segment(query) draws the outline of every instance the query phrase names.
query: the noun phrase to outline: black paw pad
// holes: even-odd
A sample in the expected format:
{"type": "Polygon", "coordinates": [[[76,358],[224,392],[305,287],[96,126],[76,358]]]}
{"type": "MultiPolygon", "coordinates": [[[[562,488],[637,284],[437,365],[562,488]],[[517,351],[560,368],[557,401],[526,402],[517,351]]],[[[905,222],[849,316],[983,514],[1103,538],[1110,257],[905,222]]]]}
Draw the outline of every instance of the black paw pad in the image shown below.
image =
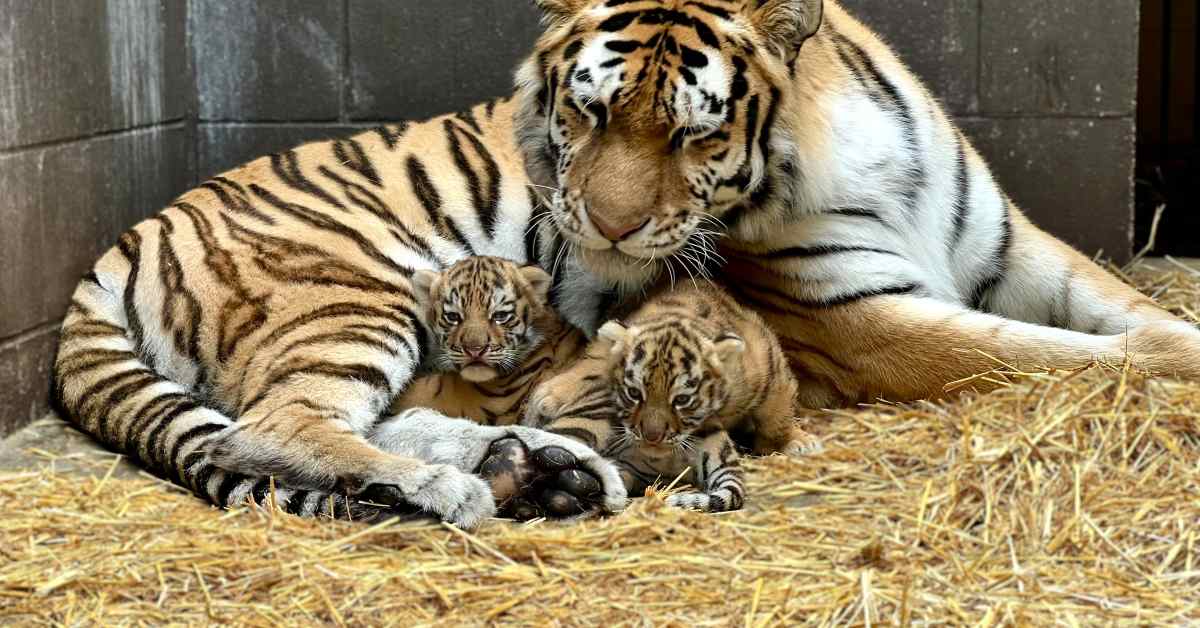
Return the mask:
{"type": "Polygon", "coordinates": [[[556,517],[566,517],[576,515],[585,512],[585,508],[582,502],[576,497],[564,491],[551,488],[547,488],[541,493],[540,500],[547,512],[556,517]]]}
{"type": "Polygon", "coordinates": [[[538,450],[533,453],[534,463],[542,469],[546,471],[558,471],[565,470],[578,465],[578,461],[574,455],[564,448],[552,446],[548,446],[538,450]]]}
{"type": "Polygon", "coordinates": [[[538,505],[522,497],[518,497],[511,500],[507,505],[507,511],[513,519],[520,521],[526,521],[537,518],[542,517],[543,513],[541,509],[538,505]]]}
{"type": "Polygon", "coordinates": [[[545,516],[554,517],[569,517],[600,508],[603,501],[603,488],[599,479],[583,469],[579,459],[566,448],[549,446],[530,452],[518,438],[505,438],[491,444],[487,455],[477,471],[491,486],[502,516],[518,520],[528,520],[545,516]]]}
{"type": "Polygon", "coordinates": [[[567,469],[558,474],[556,482],[557,486],[573,495],[586,498],[598,496],[602,489],[600,481],[593,475],[578,469],[567,469]]]}

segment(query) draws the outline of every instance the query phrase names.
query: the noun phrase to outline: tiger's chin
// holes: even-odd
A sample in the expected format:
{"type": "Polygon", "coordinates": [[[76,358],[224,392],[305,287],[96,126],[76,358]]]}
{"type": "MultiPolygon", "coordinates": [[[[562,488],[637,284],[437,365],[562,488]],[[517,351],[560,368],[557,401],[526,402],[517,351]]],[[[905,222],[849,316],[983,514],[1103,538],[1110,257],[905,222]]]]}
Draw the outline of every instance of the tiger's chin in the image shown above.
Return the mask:
{"type": "Polygon", "coordinates": [[[459,374],[465,381],[473,383],[485,383],[496,379],[500,374],[497,369],[489,365],[481,363],[472,363],[460,369],[459,374]]]}
{"type": "Polygon", "coordinates": [[[659,275],[662,269],[662,261],[638,258],[615,249],[597,250],[580,247],[575,252],[578,261],[583,268],[595,277],[605,282],[635,288],[650,283],[659,275]]]}

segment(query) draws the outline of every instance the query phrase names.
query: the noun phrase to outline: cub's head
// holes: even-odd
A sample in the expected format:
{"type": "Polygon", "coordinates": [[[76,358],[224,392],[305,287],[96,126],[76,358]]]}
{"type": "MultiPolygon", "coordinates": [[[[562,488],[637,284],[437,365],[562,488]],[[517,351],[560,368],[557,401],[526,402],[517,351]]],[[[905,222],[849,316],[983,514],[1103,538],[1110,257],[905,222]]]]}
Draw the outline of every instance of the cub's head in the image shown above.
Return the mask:
{"type": "Polygon", "coordinates": [[[687,248],[712,246],[704,241],[731,211],[754,203],[770,190],[769,167],[785,168],[772,159],[772,130],[800,48],[822,23],[823,0],[539,0],[548,28],[517,77],[522,101],[517,127],[530,176],[538,187],[558,231],[574,246],[576,258],[593,274],[616,283],[637,284],[651,279],[671,259],[688,260],[687,248]]]}
{"type": "Polygon", "coordinates": [[[611,342],[611,378],[614,402],[625,425],[634,439],[644,446],[666,449],[687,447],[692,434],[726,404],[735,380],[729,376],[740,366],[738,358],[745,348],[744,340],[729,333],[712,340],[688,321],[673,320],[640,327],[626,327],[612,320],[599,329],[600,337],[611,342]]]}
{"type": "Polygon", "coordinates": [[[485,382],[512,371],[539,345],[542,339],[537,323],[546,312],[549,275],[538,267],[518,265],[503,259],[479,256],[464,259],[441,273],[418,271],[413,277],[418,296],[426,305],[426,319],[436,346],[434,350],[438,366],[443,370],[460,372],[464,379],[474,382],[485,382]]]}

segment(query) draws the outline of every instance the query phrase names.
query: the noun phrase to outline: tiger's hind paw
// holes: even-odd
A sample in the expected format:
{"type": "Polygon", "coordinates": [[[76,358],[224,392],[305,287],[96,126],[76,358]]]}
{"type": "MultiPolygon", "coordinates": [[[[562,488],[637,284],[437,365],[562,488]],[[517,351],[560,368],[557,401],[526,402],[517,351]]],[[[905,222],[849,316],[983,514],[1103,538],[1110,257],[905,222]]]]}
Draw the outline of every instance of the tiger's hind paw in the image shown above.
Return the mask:
{"type": "Polygon", "coordinates": [[[585,447],[563,437],[536,430],[517,429],[514,435],[494,441],[479,469],[479,474],[489,481],[503,515],[521,520],[545,516],[564,518],[599,512],[616,512],[624,507],[626,500],[624,485],[612,464],[585,447]]]}

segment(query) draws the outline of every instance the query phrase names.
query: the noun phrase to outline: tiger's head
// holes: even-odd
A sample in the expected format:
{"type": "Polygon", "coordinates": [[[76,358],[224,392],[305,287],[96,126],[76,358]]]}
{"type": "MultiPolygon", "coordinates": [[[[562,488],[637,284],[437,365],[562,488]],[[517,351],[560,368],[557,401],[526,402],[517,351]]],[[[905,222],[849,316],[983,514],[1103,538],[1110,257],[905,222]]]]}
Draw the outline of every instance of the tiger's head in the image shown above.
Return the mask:
{"type": "Polygon", "coordinates": [[[728,212],[751,205],[764,192],[771,158],[771,131],[801,45],[819,29],[823,14],[823,0],[535,0],[544,11],[547,30],[517,76],[522,109],[516,124],[528,171],[556,226],[583,267],[598,277],[619,284],[642,284],[657,275],[667,261],[695,259],[686,251],[693,246],[703,256],[728,212]]]}
{"type": "Polygon", "coordinates": [[[426,320],[435,344],[434,351],[435,363],[441,370],[459,372],[468,382],[486,382],[513,371],[540,345],[543,337],[538,325],[549,309],[547,297],[551,277],[544,271],[534,266],[519,266],[510,261],[492,257],[478,256],[461,260],[441,273],[422,270],[413,275],[418,298],[426,305],[426,320]]]}
{"type": "Polygon", "coordinates": [[[629,437],[644,447],[664,451],[688,448],[693,434],[724,407],[737,384],[735,373],[746,343],[733,333],[714,336],[687,320],[668,320],[649,325],[627,327],[616,321],[607,322],[599,331],[600,337],[612,343],[610,358],[613,401],[629,437]]]}

